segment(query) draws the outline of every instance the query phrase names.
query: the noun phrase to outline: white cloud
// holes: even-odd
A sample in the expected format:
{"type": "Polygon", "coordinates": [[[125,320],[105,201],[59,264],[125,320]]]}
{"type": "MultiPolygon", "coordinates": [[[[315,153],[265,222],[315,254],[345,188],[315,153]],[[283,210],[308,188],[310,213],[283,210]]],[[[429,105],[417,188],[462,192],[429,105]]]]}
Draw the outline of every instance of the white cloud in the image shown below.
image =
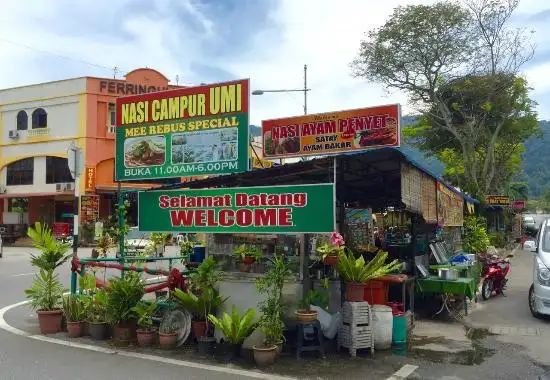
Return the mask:
{"type": "MultiPolygon", "coordinates": [[[[398,4],[433,4],[436,0],[388,0],[375,3],[363,0],[282,0],[270,16],[269,26],[255,31],[251,48],[246,53],[222,60],[207,55],[203,39],[211,36],[215,21],[206,13],[207,7],[197,6],[198,1],[188,0],[177,4],[190,15],[189,22],[194,22],[194,26],[186,25],[173,11],[173,3],[161,0],[145,2],[151,11],[120,20],[123,37],[108,35],[113,32],[97,26],[96,33],[102,35],[79,33],[79,21],[90,29],[89,22],[116,17],[135,8],[136,2],[130,0],[111,2],[104,0],[87,1],[53,0],[44,6],[41,1],[29,8],[25,2],[7,2],[0,14],[0,59],[2,69],[0,88],[58,79],[76,75],[112,75],[110,68],[116,65],[125,70],[146,66],[156,68],[172,79],[179,75],[181,83],[199,83],[206,80],[195,71],[193,64],[198,62],[233,73],[235,77],[251,77],[252,89],[302,88],[303,84],[303,65],[308,64],[308,112],[314,113],[400,102],[404,107],[404,113],[411,112],[402,93],[387,93],[382,86],[351,77],[349,64],[356,55],[360,41],[366,31],[382,24],[398,4]],[[69,30],[62,34],[54,32],[49,23],[51,19],[66,20],[77,7],[83,19],[75,21],[74,34],[69,30]],[[2,38],[72,57],[72,60],[63,60],[52,55],[2,42],[2,38]],[[51,66],[59,63],[59,71],[45,70],[38,62],[42,60],[51,66]],[[76,62],[80,60],[101,64],[108,68],[98,68],[76,62]]],[[[264,119],[298,115],[303,112],[303,97],[301,93],[283,94],[266,94],[262,96],[253,96],[251,102],[251,123],[258,124],[264,119]]],[[[534,94],[537,100],[550,91],[550,80],[547,74],[550,64],[541,62],[531,66],[526,74],[535,90],[534,94]]],[[[518,22],[525,23],[532,14],[545,10],[548,0],[523,0],[518,13],[518,22]]],[[[545,49],[550,36],[545,22],[530,22],[526,25],[537,30],[536,38],[540,49],[545,49]]],[[[550,117],[550,109],[540,105],[541,116],[550,117]]],[[[239,41],[227,41],[226,49],[230,50],[239,41]]]]}

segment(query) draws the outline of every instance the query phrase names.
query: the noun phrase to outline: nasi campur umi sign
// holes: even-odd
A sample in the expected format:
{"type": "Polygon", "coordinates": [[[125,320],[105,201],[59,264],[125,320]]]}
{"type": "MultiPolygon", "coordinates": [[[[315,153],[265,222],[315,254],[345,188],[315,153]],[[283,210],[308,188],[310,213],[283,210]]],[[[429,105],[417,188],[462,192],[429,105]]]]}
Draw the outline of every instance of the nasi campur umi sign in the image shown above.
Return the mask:
{"type": "Polygon", "coordinates": [[[283,158],[299,156],[318,155],[357,151],[380,147],[398,147],[400,143],[400,108],[398,104],[391,105],[294,117],[262,121],[262,127],[264,158],[283,158]]]}
{"type": "Polygon", "coordinates": [[[335,205],[333,184],[281,186],[167,191],[158,190],[138,193],[138,218],[140,231],[167,231],[217,233],[327,233],[335,230],[335,205]]]}
{"type": "Polygon", "coordinates": [[[179,177],[242,172],[248,170],[248,138],[249,80],[236,81],[118,98],[116,102],[116,165],[115,176],[117,181],[179,177]]]}

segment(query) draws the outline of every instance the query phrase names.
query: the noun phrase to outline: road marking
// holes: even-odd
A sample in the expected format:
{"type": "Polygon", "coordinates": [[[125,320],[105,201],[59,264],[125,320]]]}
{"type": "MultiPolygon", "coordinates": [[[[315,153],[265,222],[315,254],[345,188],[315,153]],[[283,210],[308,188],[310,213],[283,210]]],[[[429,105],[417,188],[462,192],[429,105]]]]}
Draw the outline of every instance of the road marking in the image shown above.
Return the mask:
{"type": "Polygon", "coordinates": [[[8,277],[15,277],[28,276],[37,274],[34,272],[30,272],[32,273],[24,273],[11,275],[8,277]]]}
{"type": "Polygon", "coordinates": [[[29,336],[29,334],[28,333],[24,331],[11,326],[6,322],[4,317],[5,313],[12,309],[29,303],[30,301],[26,300],[28,301],[22,301],[15,304],[9,305],[0,309],[0,328],[11,333],[22,336],[29,336]]]}
{"type": "Polygon", "coordinates": [[[391,376],[385,380],[401,380],[405,379],[411,374],[419,367],[415,365],[406,364],[400,369],[391,376]]]}
{"type": "Polygon", "coordinates": [[[271,380],[295,380],[297,378],[274,375],[266,373],[206,364],[196,363],[187,361],[168,358],[154,355],[143,354],[122,350],[118,351],[102,347],[65,340],[55,338],[41,335],[32,335],[22,330],[15,328],[7,323],[4,316],[9,310],[28,304],[30,301],[22,301],[15,304],[9,305],[0,309],[0,329],[22,336],[32,339],[64,346],[98,352],[111,355],[118,355],[133,358],[158,362],[184,367],[200,369],[208,371],[223,373],[228,373],[249,378],[271,380]]]}

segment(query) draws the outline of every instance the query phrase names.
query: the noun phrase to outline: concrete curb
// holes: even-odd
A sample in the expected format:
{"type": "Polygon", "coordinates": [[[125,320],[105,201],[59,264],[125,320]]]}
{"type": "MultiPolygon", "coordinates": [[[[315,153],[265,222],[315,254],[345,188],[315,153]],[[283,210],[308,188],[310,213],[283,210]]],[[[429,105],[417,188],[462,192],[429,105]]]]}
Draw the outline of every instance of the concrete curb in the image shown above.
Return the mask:
{"type": "Polygon", "coordinates": [[[8,324],[4,317],[7,312],[18,307],[26,305],[30,301],[23,301],[4,307],[0,309],[0,328],[10,333],[31,339],[69,347],[82,349],[112,355],[116,355],[178,366],[197,369],[214,372],[231,374],[247,378],[271,380],[295,380],[297,378],[269,374],[265,373],[221,366],[197,363],[154,355],[137,353],[120,349],[115,350],[97,346],[59,339],[42,335],[32,335],[27,332],[16,328],[8,324]]]}

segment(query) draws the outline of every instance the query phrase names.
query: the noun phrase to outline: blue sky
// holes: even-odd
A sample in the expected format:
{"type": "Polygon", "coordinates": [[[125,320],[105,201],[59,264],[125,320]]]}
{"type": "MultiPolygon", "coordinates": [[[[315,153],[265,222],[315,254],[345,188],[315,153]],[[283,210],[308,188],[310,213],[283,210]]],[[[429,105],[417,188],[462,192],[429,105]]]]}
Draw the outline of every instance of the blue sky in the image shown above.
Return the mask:
{"type": "MultiPolygon", "coordinates": [[[[180,84],[195,84],[250,77],[252,89],[298,88],[303,86],[303,65],[308,63],[308,80],[311,91],[308,96],[308,112],[314,113],[400,102],[406,112],[412,112],[403,93],[388,93],[383,87],[351,77],[348,64],[355,56],[361,39],[366,31],[383,23],[396,5],[433,3],[433,0],[387,0],[375,3],[365,0],[200,0],[51,0],[33,2],[32,8],[28,2],[4,2],[0,18],[0,88],[4,88],[85,75],[111,77],[115,66],[119,68],[119,76],[137,67],[152,67],[162,72],[175,83],[177,75],[180,84]]],[[[537,46],[536,58],[523,69],[533,90],[532,96],[538,103],[539,116],[550,120],[550,2],[546,0],[522,0],[514,19],[515,24],[531,29],[537,46]]],[[[265,119],[302,114],[303,100],[300,93],[290,94],[267,94],[251,97],[251,123],[258,124],[265,119]]]]}

